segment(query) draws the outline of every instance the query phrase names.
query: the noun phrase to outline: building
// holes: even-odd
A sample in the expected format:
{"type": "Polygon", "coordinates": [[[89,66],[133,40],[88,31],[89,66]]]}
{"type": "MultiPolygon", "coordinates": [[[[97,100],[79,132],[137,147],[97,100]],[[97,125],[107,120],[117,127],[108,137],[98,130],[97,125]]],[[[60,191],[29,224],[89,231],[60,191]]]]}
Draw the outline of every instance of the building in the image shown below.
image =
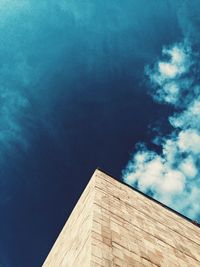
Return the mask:
{"type": "Polygon", "coordinates": [[[118,181],[101,171],[96,170],[69,218],[42,267],[100,267],[104,266],[127,267],[156,267],[160,266],[165,267],[200,267],[200,228],[185,217],[154,200],[118,181]]]}

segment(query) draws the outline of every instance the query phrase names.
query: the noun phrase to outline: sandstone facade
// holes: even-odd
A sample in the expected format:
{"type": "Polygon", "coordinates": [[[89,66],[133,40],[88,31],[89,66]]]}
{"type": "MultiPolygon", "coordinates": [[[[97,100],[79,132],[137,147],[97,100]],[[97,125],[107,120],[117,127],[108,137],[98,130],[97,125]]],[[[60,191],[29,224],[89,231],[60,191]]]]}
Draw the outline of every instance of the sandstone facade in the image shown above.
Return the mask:
{"type": "Polygon", "coordinates": [[[96,170],[69,218],[42,267],[142,267],[146,266],[150,267],[200,267],[200,228],[176,213],[152,200],[142,194],[112,178],[100,170],[96,170]]]}

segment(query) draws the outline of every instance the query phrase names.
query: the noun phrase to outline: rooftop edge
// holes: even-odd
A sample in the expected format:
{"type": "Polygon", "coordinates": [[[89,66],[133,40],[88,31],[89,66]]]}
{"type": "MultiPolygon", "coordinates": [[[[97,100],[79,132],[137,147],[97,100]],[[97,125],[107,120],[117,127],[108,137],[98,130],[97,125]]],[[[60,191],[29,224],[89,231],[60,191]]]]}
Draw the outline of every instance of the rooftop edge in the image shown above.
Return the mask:
{"type": "Polygon", "coordinates": [[[119,180],[110,174],[99,167],[97,167],[96,170],[98,170],[107,175],[113,179],[126,186],[130,188],[138,193],[151,200],[155,202],[165,208],[181,217],[188,221],[194,225],[200,228],[200,223],[197,221],[193,220],[186,216],[173,209],[159,201],[146,194],[139,190],[126,183],[121,180],[119,180]]]}

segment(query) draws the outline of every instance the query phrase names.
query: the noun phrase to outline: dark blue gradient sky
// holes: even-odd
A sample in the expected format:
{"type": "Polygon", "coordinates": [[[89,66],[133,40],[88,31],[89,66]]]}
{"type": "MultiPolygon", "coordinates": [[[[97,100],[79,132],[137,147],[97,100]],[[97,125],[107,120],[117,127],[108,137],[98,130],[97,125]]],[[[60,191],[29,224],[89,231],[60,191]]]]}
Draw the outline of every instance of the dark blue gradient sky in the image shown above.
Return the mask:
{"type": "Polygon", "coordinates": [[[56,0],[2,0],[0,4],[0,161],[0,267],[35,267],[41,265],[80,195],[96,167],[100,167],[120,179],[122,170],[127,163],[136,143],[142,140],[159,152],[159,147],[151,143],[153,132],[150,128],[158,127],[164,133],[169,133],[171,129],[165,118],[174,111],[172,106],[156,104],[149,95],[147,78],[144,73],[144,67],[155,62],[161,54],[162,47],[180,41],[187,36],[198,47],[200,37],[195,34],[199,24],[197,16],[193,16],[199,6],[198,1],[122,0],[56,0]]]}

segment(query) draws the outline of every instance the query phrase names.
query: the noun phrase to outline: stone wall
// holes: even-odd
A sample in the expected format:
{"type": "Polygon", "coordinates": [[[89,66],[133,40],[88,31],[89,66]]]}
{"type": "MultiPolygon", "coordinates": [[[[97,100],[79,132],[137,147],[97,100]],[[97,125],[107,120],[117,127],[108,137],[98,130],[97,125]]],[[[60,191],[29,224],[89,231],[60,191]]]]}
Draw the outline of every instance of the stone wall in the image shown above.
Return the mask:
{"type": "Polygon", "coordinates": [[[66,267],[99,267],[103,266],[128,267],[146,266],[179,267],[200,267],[200,228],[170,210],[114,179],[99,170],[96,170],[91,180],[74,210],[55,244],[46,261],[44,267],[50,266],[53,267],[61,266],[66,267]]]}

